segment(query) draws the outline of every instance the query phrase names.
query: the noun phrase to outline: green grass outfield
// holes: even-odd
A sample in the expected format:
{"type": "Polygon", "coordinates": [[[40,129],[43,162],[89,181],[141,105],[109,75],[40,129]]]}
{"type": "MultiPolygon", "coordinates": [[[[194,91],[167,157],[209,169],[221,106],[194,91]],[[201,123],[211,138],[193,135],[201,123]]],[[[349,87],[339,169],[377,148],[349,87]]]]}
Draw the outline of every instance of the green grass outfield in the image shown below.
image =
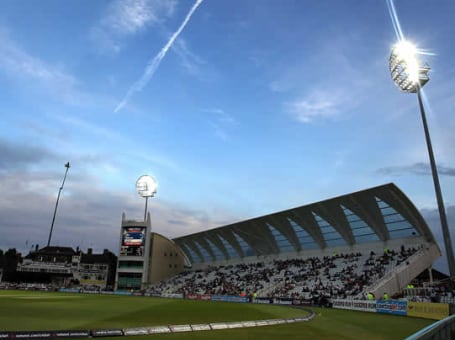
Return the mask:
{"type": "MultiPolygon", "coordinates": [[[[141,297],[38,292],[16,291],[0,291],[0,331],[78,329],[125,328],[147,326],[204,323],[300,317],[308,314],[304,310],[284,306],[183,300],[141,297]]],[[[234,339],[279,339],[285,337],[289,339],[402,339],[432,323],[432,320],[331,309],[311,308],[318,314],[312,321],[299,323],[250,328],[128,337],[134,339],[234,339]]]]}

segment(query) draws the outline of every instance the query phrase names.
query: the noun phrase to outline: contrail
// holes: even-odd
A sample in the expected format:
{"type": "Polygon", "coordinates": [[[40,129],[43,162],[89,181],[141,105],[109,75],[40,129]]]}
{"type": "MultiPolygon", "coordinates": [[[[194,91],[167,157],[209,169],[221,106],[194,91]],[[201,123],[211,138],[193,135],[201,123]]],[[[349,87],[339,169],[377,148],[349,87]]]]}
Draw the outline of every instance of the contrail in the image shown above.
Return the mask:
{"type": "Polygon", "coordinates": [[[404,40],[404,36],[398,18],[395,8],[393,0],[386,0],[389,13],[396,35],[398,41],[404,40]]]}
{"type": "Polygon", "coordinates": [[[132,95],[136,92],[140,91],[145,87],[152,77],[158,68],[161,62],[166,55],[168,51],[185,27],[198,7],[204,0],[196,0],[196,1],[186,16],[184,20],[176,32],[174,32],[170,39],[157,55],[148,63],[141,78],[134,83],[130,88],[125,96],[115,109],[114,112],[117,112],[123,108],[129,100],[132,95]]]}

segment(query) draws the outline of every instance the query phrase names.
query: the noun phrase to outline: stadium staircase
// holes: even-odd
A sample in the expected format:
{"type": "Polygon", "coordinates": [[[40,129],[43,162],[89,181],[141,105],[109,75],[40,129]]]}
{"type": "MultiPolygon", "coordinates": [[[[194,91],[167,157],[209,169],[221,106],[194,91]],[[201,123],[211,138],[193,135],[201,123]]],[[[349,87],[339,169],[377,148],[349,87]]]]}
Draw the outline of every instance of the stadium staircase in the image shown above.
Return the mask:
{"type": "Polygon", "coordinates": [[[361,294],[358,295],[357,298],[365,298],[369,292],[373,293],[376,298],[380,300],[385,292],[390,296],[401,292],[404,287],[425,270],[431,267],[434,261],[441,256],[439,247],[433,243],[431,244],[427,244],[403,262],[393,268],[380,279],[373,284],[366,287],[361,294]]]}
{"type": "Polygon", "coordinates": [[[274,284],[268,285],[268,286],[262,289],[257,292],[257,296],[262,297],[266,297],[270,296],[272,292],[283,287],[284,287],[285,283],[284,281],[279,281],[281,282],[277,282],[274,284]]]}

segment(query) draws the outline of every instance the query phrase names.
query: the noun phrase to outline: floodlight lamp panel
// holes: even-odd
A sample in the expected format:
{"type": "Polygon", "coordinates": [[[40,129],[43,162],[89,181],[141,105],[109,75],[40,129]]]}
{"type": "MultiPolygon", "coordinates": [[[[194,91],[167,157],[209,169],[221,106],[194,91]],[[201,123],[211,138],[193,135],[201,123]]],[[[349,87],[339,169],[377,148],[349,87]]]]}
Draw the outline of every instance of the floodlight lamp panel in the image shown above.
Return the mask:
{"type": "Polygon", "coordinates": [[[408,62],[411,61],[416,58],[417,53],[417,49],[414,44],[410,43],[409,41],[403,40],[397,43],[394,47],[394,54],[396,54],[399,59],[404,60],[408,62]]]}
{"type": "Polygon", "coordinates": [[[157,183],[155,179],[151,176],[147,175],[142,175],[144,176],[139,177],[136,183],[136,189],[139,195],[143,197],[152,197],[155,195],[157,188],[157,183]]]}
{"type": "Polygon", "coordinates": [[[402,40],[393,47],[391,55],[389,59],[389,68],[393,82],[404,92],[411,93],[417,92],[418,88],[423,86],[428,82],[429,78],[428,74],[430,67],[426,64],[421,65],[417,56],[419,52],[413,44],[405,40],[402,40]]]}

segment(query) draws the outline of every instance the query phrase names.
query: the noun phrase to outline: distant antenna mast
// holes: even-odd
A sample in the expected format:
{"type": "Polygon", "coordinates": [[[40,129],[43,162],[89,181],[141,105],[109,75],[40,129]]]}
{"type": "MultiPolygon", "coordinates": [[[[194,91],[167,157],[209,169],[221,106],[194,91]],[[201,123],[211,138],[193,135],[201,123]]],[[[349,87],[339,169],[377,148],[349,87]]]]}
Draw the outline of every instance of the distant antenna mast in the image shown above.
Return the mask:
{"type": "Polygon", "coordinates": [[[68,161],[65,165],[66,170],[65,173],[61,187],[60,186],[56,202],[52,220],[51,227],[48,240],[47,246],[49,246],[51,241],[54,224],[57,210],[59,200],[61,192],[63,189],[65,181],[68,171],[70,167],[70,163],[68,161]]]}

